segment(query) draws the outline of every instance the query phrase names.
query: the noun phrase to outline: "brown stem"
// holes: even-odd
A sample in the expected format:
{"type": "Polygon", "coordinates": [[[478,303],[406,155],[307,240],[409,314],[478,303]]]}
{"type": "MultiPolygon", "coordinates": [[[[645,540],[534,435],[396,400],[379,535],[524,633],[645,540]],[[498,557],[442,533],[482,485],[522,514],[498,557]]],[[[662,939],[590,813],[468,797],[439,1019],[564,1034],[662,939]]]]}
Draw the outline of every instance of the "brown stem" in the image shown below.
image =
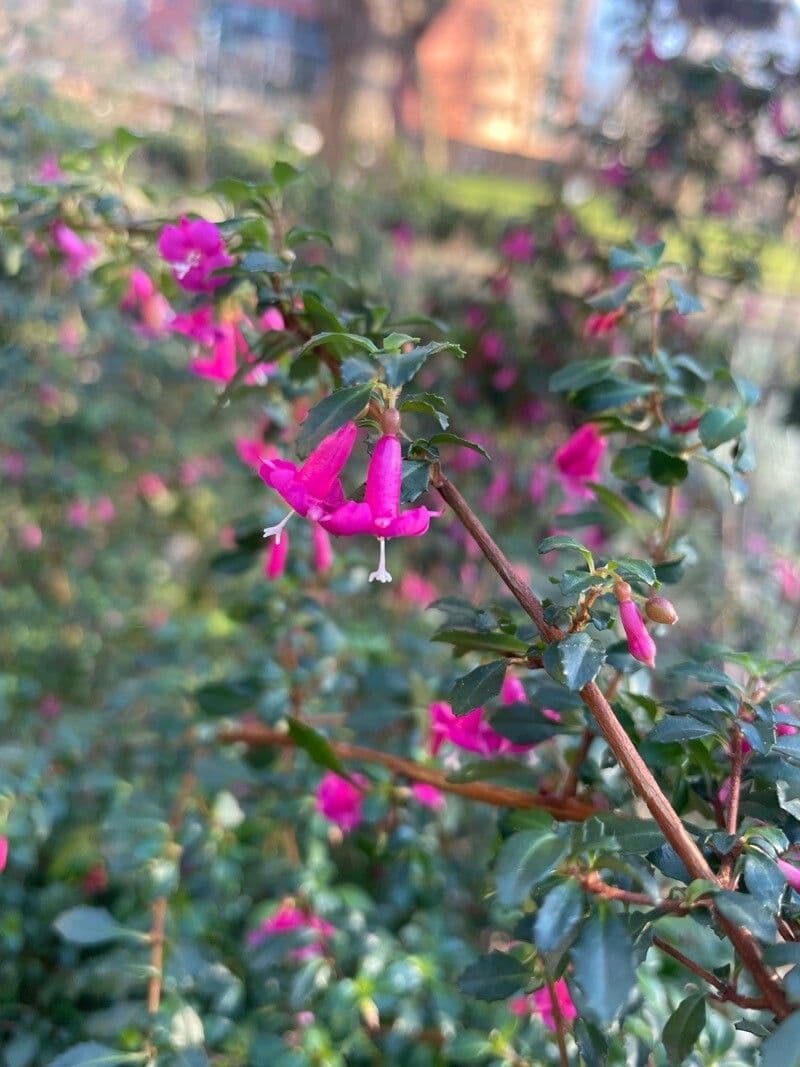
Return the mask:
{"type": "MultiPolygon", "coordinates": [[[[688,832],[649,768],[616,717],[609,703],[594,681],[579,690],[582,700],[591,713],[618,762],[623,766],[635,791],[645,802],[654,820],[693,878],[702,878],[721,885],[693,838],[688,832]]],[[[563,633],[545,622],[542,604],[530,588],[515,574],[506,556],[493,540],[461,494],[437,468],[432,475],[432,482],[442,497],[450,506],[486,557],[548,642],[560,639],[563,633]]],[[[716,912],[717,919],[761,990],[770,1008],[780,1020],[792,1013],[786,997],[775,977],[764,965],[758,944],[751,934],[716,912]]]]}
{"type": "MultiPolygon", "coordinates": [[[[411,780],[432,785],[444,792],[464,797],[493,806],[544,810],[560,821],[583,821],[598,811],[594,805],[571,798],[564,799],[532,793],[527,791],[479,782],[467,783],[453,783],[439,770],[396,755],[336,740],[329,740],[328,744],[335,754],[344,761],[356,761],[376,764],[411,780]]],[[[217,735],[219,741],[226,744],[242,742],[252,747],[295,747],[295,742],[288,734],[260,724],[247,724],[224,730],[217,735]]]]}
{"type": "Polygon", "coordinates": [[[580,743],[564,783],[561,794],[562,798],[575,797],[577,790],[581,768],[587,756],[595,736],[593,729],[585,728],[582,733],[580,743]]]}
{"type": "Polygon", "coordinates": [[[658,563],[663,562],[667,555],[670,543],[677,499],[677,493],[675,487],[669,487],[666,494],[664,515],[659,540],[652,554],[653,562],[658,563]]]}
{"type": "Polygon", "coordinates": [[[574,875],[587,891],[604,899],[617,900],[626,904],[661,908],[671,912],[684,913],[690,910],[689,906],[681,901],[666,899],[656,901],[647,893],[624,890],[604,882],[596,871],[578,873],[574,875]]]}
{"type": "Polygon", "coordinates": [[[149,1015],[156,1015],[159,1010],[162,989],[165,931],[167,911],[167,897],[159,897],[154,900],[152,907],[152,919],[150,933],[151,950],[150,955],[150,964],[152,971],[148,986],[147,1006],[149,1015]]]}
{"type": "MultiPolygon", "coordinates": [[[[738,829],[739,809],[744,759],[743,742],[742,732],[735,726],[731,729],[730,738],[731,766],[730,790],[725,819],[725,828],[728,834],[735,835],[738,829]]],[[[735,859],[735,855],[730,852],[723,858],[720,868],[720,880],[726,885],[730,886],[735,859]]]]}
{"type": "Polygon", "coordinates": [[[769,1006],[765,998],[754,998],[741,994],[735,989],[704,968],[682,952],[658,936],[653,936],[653,945],[680,963],[714,988],[719,995],[719,999],[730,1002],[742,1007],[760,1010],[769,1006]]]}
{"type": "Polygon", "coordinates": [[[556,1031],[556,1035],[559,1051],[560,1067],[569,1067],[569,1059],[567,1051],[565,1036],[565,1021],[553,982],[547,977],[546,983],[551,1005],[556,1031]]]}

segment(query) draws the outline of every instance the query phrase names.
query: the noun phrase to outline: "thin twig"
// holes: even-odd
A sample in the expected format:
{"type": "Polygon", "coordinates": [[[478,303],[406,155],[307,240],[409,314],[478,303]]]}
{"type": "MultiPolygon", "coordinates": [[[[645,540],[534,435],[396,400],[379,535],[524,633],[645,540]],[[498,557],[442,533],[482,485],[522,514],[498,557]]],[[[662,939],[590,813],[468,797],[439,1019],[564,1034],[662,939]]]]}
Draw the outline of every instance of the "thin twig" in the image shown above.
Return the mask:
{"type": "Polygon", "coordinates": [[[657,908],[676,913],[686,913],[692,908],[682,901],[666,899],[654,900],[648,893],[625,890],[604,882],[596,871],[576,873],[575,877],[587,891],[605,899],[616,900],[629,905],[657,908]]]}
{"type": "Polygon", "coordinates": [[[663,939],[657,935],[652,938],[653,945],[674,959],[714,988],[719,995],[719,999],[730,1002],[742,1007],[757,1010],[765,1009],[769,1007],[765,998],[750,997],[742,994],[663,939]]]}
{"type": "MultiPolygon", "coordinates": [[[[731,771],[729,782],[729,796],[726,810],[725,827],[728,834],[735,836],[738,828],[739,810],[744,759],[743,736],[738,726],[733,726],[730,733],[731,771]]],[[[726,885],[731,886],[735,855],[730,851],[722,860],[720,867],[720,880],[726,885]]]]}
{"type": "Polygon", "coordinates": [[[155,899],[152,906],[152,921],[149,935],[151,944],[150,959],[151,974],[148,986],[147,1006],[149,1015],[156,1015],[159,1010],[162,990],[165,932],[167,912],[167,898],[162,896],[155,899]]]}
{"type": "MultiPolygon", "coordinates": [[[[444,792],[460,796],[493,806],[544,810],[560,821],[583,821],[598,812],[594,805],[572,798],[563,799],[481,782],[461,783],[449,781],[444,773],[435,768],[392,754],[336,740],[328,740],[329,747],[342,760],[376,764],[411,780],[432,785],[444,792]]],[[[251,747],[295,747],[296,743],[289,734],[260,724],[248,724],[222,730],[216,737],[225,744],[242,742],[251,747]]]]}
{"type": "Polygon", "coordinates": [[[667,555],[671,538],[677,499],[676,487],[672,486],[667,489],[666,495],[664,515],[658,542],[652,553],[654,563],[662,563],[667,555]]]}
{"type": "Polygon", "coordinates": [[[558,1045],[560,1062],[560,1067],[569,1067],[569,1059],[567,1051],[565,1036],[565,1021],[553,982],[547,977],[546,983],[551,1005],[556,1031],[556,1036],[558,1045]]]}

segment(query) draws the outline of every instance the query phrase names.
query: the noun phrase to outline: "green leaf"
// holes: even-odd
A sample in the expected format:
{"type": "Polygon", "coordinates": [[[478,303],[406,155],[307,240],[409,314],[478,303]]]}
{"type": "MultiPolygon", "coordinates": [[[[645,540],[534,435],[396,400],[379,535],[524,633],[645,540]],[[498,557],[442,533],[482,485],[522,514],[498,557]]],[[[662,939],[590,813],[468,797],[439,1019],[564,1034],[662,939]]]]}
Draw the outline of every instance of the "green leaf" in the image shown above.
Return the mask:
{"type": "Polygon", "coordinates": [[[618,309],[624,305],[633,288],[634,282],[629,280],[615,287],[597,293],[586,301],[591,307],[599,311],[609,311],[618,309]]]}
{"type": "Polygon", "coordinates": [[[551,832],[524,831],[512,835],[504,842],[498,858],[495,873],[499,903],[506,907],[515,907],[523,903],[532,888],[548,875],[568,852],[568,841],[551,832]]]}
{"type": "Polygon", "coordinates": [[[250,708],[260,695],[262,688],[261,680],[253,676],[246,676],[240,678],[208,683],[195,690],[193,695],[202,711],[209,715],[224,716],[233,716],[250,708]]]}
{"type": "Polygon", "coordinates": [[[368,383],[341,389],[329,395],[312,408],[301,426],[296,445],[298,453],[303,459],[327,436],[348,422],[358,417],[370,400],[371,385],[368,383]]]}
{"type": "Polygon", "coordinates": [[[671,1064],[680,1064],[694,1049],[706,1022],[706,1012],[705,997],[703,993],[695,993],[683,1000],[668,1019],[662,1031],[662,1040],[671,1064]]]}
{"type": "Polygon", "coordinates": [[[786,881],[777,864],[766,856],[754,851],[749,851],[746,856],[744,866],[745,883],[750,894],[766,908],[773,913],[777,912],[786,886],[786,881]]]}
{"type": "Polygon", "coordinates": [[[725,890],[716,894],[715,901],[716,906],[723,915],[732,922],[745,927],[759,940],[768,944],[774,941],[776,932],[774,916],[757,900],[751,896],[743,893],[725,890]]]}
{"type": "Polygon", "coordinates": [[[61,913],[53,922],[53,927],[65,940],[78,945],[95,945],[117,940],[131,936],[131,932],[119,924],[105,908],[88,906],[77,906],[61,913]]]}
{"type": "Polygon", "coordinates": [[[690,293],[675,280],[669,279],[667,283],[671,292],[678,313],[682,315],[688,315],[693,313],[700,312],[704,310],[703,304],[695,295],[690,293]]]}
{"type": "Polygon", "coordinates": [[[383,352],[400,352],[403,346],[407,344],[417,345],[421,338],[398,332],[392,332],[383,339],[383,352]]]}
{"type": "Polygon", "coordinates": [[[452,644],[457,649],[461,651],[487,651],[516,656],[525,655],[529,646],[528,643],[510,634],[488,632],[484,633],[473,630],[447,628],[439,631],[431,638],[432,641],[452,644]]]}
{"type": "Polygon", "coordinates": [[[607,852],[617,852],[641,855],[646,855],[663,844],[663,833],[651,819],[640,819],[617,813],[603,813],[589,819],[579,829],[576,836],[576,846],[579,842],[586,849],[601,849],[607,852]]]}
{"type": "Polygon", "coordinates": [[[506,660],[498,659],[478,667],[455,681],[447,697],[456,715],[463,715],[498,695],[501,690],[507,667],[506,660]]]}
{"type": "Polygon", "coordinates": [[[624,556],[616,559],[616,573],[626,582],[640,582],[645,585],[651,586],[657,582],[657,578],[654,567],[649,561],[624,556]]]}
{"type": "Polygon", "coordinates": [[[238,264],[238,269],[246,273],[287,273],[290,269],[290,265],[278,256],[264,251],[256,250],[245,253],[241,258],[238,264]]]}
{"type": "Polygon", "coordinates": [[[667,244],[662,240],[658,240],[653,242],[649,242],[634,240],[632,243],[633,248],[642,256],[645,266],[651,269],[656,267],[661,260],[667,244]]]}
{"type": "Polygon", "coordinates": [[[117,1067],[124,1064],[143,1063],[146,1055],[139,1052],[121,1052],[92,1041],[75,1045],[52,1060],[48,1061],[47,1067],[117,1067]]]}
{"type": "Polygon", "coordinates": [[[281,190],[298,179],[302,176],[302,172],[286,161],[279,160],[274,163],[272,170],[272,176],[275,183],[281,190]]]}
{"type": "Polygon", "coordinates": [[[650,450],[648,469],[650,476],[656,484],[672,487],[680,484],[687,478],[689,469],[687,461],[659,449],[650,450]]]}
{"type": "Polygon", "coordinates": [[[617,377],[608,377],[590,386],[578,390],[572,398],[574,406],[588,413],[595,413],[624,407],[651,394],[655,387],[650,384],[641,383],[617,377]]]}
{"type": "Polygon", "coordinates": [[[543,717],[529,704],[517,703],[499,708],[491,717],[491,727],[502,736],[516,744],[525,745],[537,744],[565,731],[562,725],[543,717]]]}
{"type": "Polygon", "coordinates": [[[640,521],[635,512],[625,499],[607,487],[599,483],[587,482],[587,487],[591,489],[604,510],[619,521],[631,526],[636,526],[640,521]]]}
{"type": "Polygon", "coordinates": [[[800,1013],[795,1013],[781,1023],[775,1031],[764,1043],[761,1049],[761,1056],[760,1067],[800,1067],[800,1013]]]}
{"type": "Polygon", "coordinates": [[[452,352],[459,358],[463,358],[465,354],[460,346],[452,342],[433,341],[404,353],[393,351],[376,354],[377,361],[384,367],[386,383],[393,388],[401,387],[412,379],[430,356],[446,351],[452,352]]]}
{"type": "MultiPolygon", "coordinates": [[[[377,377],[377,368],[366,357],[354,355],[345,357],[341,363],[340,370],[342,382],[346,385],[360,384],[371,381],[377,377]]],[[[315,374],[317,369],[317,364],[315,360],[313,364],[315,374]]],[[[293,367],[297,365],[297,359],[293,362],[293,367]]]]}
{"type": "Polygon", "coordinates": [[[569,878],[555,887],[547,894],[535,916],[534,925],[534,944],[539,952],[560,955],[569,943],[583,916],[585,907],[585,899],[583,889],[575,879],[569,878]]]}
{"type": "Polygon", "coordinates": [[[673,715],[660,720],[647,736],[647,741],[661,744],[694,740],[711,735],[716,732],[713,726],[702,722],[688,715],[673,715]]]}
{"type": "Polygon", "coordinates": [[[549,390],[553,392],[563,392],[577,390],[593,384],[606,378],[616,362],[614,358],[607,358],[598,359],[580,360],[567,365],[551,375],[548,385],[549,390]]]}
{"type": "Polygon", "coordinates": [[[360,335],[337,330],[319,332],[313,336],[302,345],[297,354],[298,359],[310,351],[323,345],[335,342],[338,347],[337,351],[342,348],[342,342],[347,342],[349,346],[360,348],[372,354],[377,353],[377,348],[371,340],[360,335]]]}
{"type": "Polygon", "coordinates": [[[588,566],[592,567],[594,563],[593,556],[590,550],[585,546],[570,536],[561,534],[557,534],[545,538],[538,543],[537,550],[540,555],[559,550],[574,551],[582,555],[588,566]]]}
{"type": "Polygon", "coordinates": [[[446,430],[450,421],[446,409],[446,401],[436,394],[424,393],[408,397],[401,403],[399,408],[401,412],[410,411],[431,416],[438,422],[442,430],[446,430]]]}
{"type": "Polygon", "coordinates": [[[302,748],[316,764],[334,772],[345,778],[350,779],[350,775],[332,749],[328,741],[319,733],[307,724],[293,717],[287,717],[288,732],[297,747],[302,748]]]}
{"type": "Polygon", "coordinates": [[[620,247],[615,247],[611,249],[609,257],[609,264],[610,270],[614,272],[621,271],[641,271],[645,266],[645,260],[638,252],[634,252],[620,247]]]}
{"type": "Polygon", "coordinates": [[[579,937],[572,947],[570,954],[574,967],[574,978],[583,993],[585,1008],[590,1017],[600,1024],[609,1024],[616,1018],[624,1006],[635,980],[632,943],[627,929],[610,908],[602,906],[583,926],[579,937]]]}
{"type": "Polygon", "coordinates": [[[615,457],[611,466],[612,473],[618,478],[625,481],[637,481],[648,477],[650,473],[650,447],[643,445],[636,445],[622,449],[615,457]]]}
{"type": "Polygon", "coordinates": [[[412,503],[420,497],[429,488],[430,466],[427,461],[415,460],[404,460],[402,466],[401,503],[412,503]]]}
{"type": "Polygon", "coordinates": [[[699,436],[704,446],[708,449],[713,449],[724,443],[737,437],[745,430],[747,423],[746,416],[725,408],[712,408],[703,415],[699,427],[699,436]]]}
{"type": "Polygon", "coordinates": [[[595,679],[605,660],[606,652],[602,645],[592,639],[584,632],[570,635],[562,640],[548,645],[544,653],[543,660],[545,670],[553,679],[571,690],[578,690],[595,679]]]}
{"type": "Polygon", "coordinates": [[[437,433],[430,438],[428,444],[438,446],[442,444],[452,444],[461,447],[465,447],[477,452],[488,460],[492,460],[490,454],[479,444],[448,431],[448,432],[437,433]]]}
{"type": "Polygon", "coordinates": [[[464,970],[458,979],[458,988],[464,995],[487,1001],[505,1000],[526,985],[530,977],[529,971],[512,955],[497,951],[493,951],[482,956],[464,970]]]}

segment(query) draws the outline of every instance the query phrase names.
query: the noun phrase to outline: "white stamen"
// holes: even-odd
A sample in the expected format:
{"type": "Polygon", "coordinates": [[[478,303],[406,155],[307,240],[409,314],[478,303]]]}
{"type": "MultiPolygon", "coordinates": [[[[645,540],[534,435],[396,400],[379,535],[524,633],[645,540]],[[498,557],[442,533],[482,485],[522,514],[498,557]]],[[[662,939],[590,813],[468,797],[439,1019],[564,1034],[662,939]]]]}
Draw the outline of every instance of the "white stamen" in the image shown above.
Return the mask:
{"type": "Polygon", "coordinates": [[[386,559],[385,550],[386,538],[378,538],[379,546],[379,554],[378,569],[368,575],[368,582],[376,581],[383,583],[392,582],[392,577],[386,568],[386,559]]]}
{"type": "Polygon", "coordinates": [[[291,509],[288,514],[276,525],[264,528],[263,533],[263,538],[268,538],[274,535],[275,537],[275,544],[280,544],[282,532],[284,528],[295,512],[291,509]]]}

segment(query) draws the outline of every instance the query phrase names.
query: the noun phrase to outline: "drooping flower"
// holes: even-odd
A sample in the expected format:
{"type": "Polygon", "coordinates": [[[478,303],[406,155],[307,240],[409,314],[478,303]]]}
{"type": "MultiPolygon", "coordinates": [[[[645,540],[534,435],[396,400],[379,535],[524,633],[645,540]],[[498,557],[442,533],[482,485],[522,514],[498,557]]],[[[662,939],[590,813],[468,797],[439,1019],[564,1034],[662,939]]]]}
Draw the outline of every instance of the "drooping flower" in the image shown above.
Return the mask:
{"type": "Polygon", "coordinates": [[[402,456],[400,442],[394,434],[384,434],[378,441],[369,464],[364,502],[347,501],[319,521],[331,534],[343,536],[370,535],[379,540],[379,567],[369,575],[369,581],[389,582],[393,579],[386,567],[385,542],[392,537],[421,536],[428,531],[431,516],[439,515],[424,506],[400,511],[400,496],[402,477],[402,456]]]}
{"type": "Polygon", "coordinates": [[[256,947],[273,935],[299,930],[310,930],[319,934],[319,938],[311,943],[291,951],[291,958],[298,960],[304,960],[324,953],[327,940],[336,932],[336,928],[316,915],[301,910],[290,900],[286,900],[272,916],[246,935],[248,946],[256,947]]]}
{"type": "Polygon", "coordinates": [[[606,312],[594,312],[588,316],[584,326],[583,334],[585,338],[603,336],[614,332],[626,313],[623,307],[606,312]]]}
{"type": "Polygon", "coordinates": [[[795,602],[800,600],[800,568],[791,560],[784,558],[778,558],[773,565],[773,571],[779,582],[783,596],[787,601],[795,602]]]}
{"type": "Polygon", "coordinates": [[[270,307],[263,312],[258,321],[261,328],[267,331],[284,331],[286,327],[284,317],[280,309],[276,307],[270,307]]]}
{"type": "Polygon", "coordinates": [[[97,254],[97,247],[84,241],[75,231],[59,220],[53,227],[53,239],[57,248],[66,258],[66,268],[69,275],[74,278],[80,277],[86,270],[90,262],[97,254]]]}
{"type": "Polygon", "coordinates": [[[656,645],[646,626],[644,619],[637,605],[631,596],[630,586],[623,582],[618,582],[615,588],[615,594],[619,603],[620,617],[628,642],[629,651],[632,656],[652,668],[655,667],[656,645]]]}
{"type": "Polygon", "coordinates": [[[524,686],[521,680],[509,671],[505,676],[501,690],[501,698],[504,704],[527,703],[528,699],[524,686]]]}
{"type": "Polygon", "coordinates": [[[268,459],[261,466],[259,473],[263,481],[281,495],[291,509],[281,522],[264,530],[264,537],[274,536],[278,542],[284,527],[294,513],[318,522],[326,514],[344,503],[344,495],[340,480],[340,475],[350,456],[357,437],[357,425],[350,421],[323,439],[300,467],[290,461],[282,459],[268,459]]]}
{"type": "Polygon", "coordinates": [[[796,892],[800,892],[800,867],[794,865],[782,859],[777,859],[777,865],[784,876],[787,882],[796,892]]]}
{"type": "Polygon", "coordinates": [[[414,799],[423,806],[438,812],[445,809],[447,801],[444,793],[435,786],[427,783],[417,782],[411,786],[411,792],[414,799]]]}
{"type": "Polygon", "coordinates": [[[7,837],[3,835],[4,836],[0,836],[0,872],[4,871],[8,862],[9,850],[9,841],[7,837]]]}
{"type": "Polygon", "coordinates": [[[362,805],[364,789],[368,783],[362,775],[354,775],[352,782],[334,772],[328,772],[320,782],[316,795],[317,810],[331,822],[335,824],[345,833],[352,831],[363,821],[362,805]]]}
{"type": "Polygon", "coordinates": [[[568,482],[579,483],[596,480],[608,443],[606,439],[591,422],[581,427],[556,451],[554,459],[556,466],[560,473],[568,482]]]}
{"type": "MultiPolygon", "coordinates": [[[[550,991],[548,987],[544,986],[532,994],[512,1000],[509,1005],[510,1009],[514,1014],[521,1015],[532,1013],[538,1014],[547,1028],[554,1032],[557,1028],[550,991]]],[[[560,1013],[566,1023],[572,1023],[577,1017],[577,1009],[572,999],[565,979],[561,978],[553,984],[553,990],[560,1013]]]]}
{"type": "Polygon", "coordinates": [[[159,237],[158,248],[163,258],[172,265],[173,275],[182,288],[190,292],[211,292],[226,283],[226,277],[214,273],[232,265],[235,260],[227,253],[221,232],[215,224],[201,218],[191,220],[183,216],[177,225],[171,224],[164,227],[159,237]]]}
{"type": "Polygon", "coordinates": [[[430,704],[429,711],[431,719],[430,730],[430,750],[432,755],[437,755],[445,741],[467,751],[475,752],[483,756],[528,751],[532,746],[516,745],[495,731],[486,720],[483,707],[477,707],[464,715],[456,716],[448,702],[438,701],[430,704]]]}
{"type": "Polygon", "coordinates": [[[329,571],[333,563],[333,552],[329,534],[319,523],[312,523],[312,532],[314,570],[320,575],[329,571]]]}
{"type": "Polygon", "coordinates": [[[163,336],[167,333],[175,316],[167,299],[157,288],[151,278],[139,268],[135,268],[131,274],[128,287],[120,303],[121,310],[135,315],[138,319],[136,330],[144,337],[155,338],[163,336]]]}

